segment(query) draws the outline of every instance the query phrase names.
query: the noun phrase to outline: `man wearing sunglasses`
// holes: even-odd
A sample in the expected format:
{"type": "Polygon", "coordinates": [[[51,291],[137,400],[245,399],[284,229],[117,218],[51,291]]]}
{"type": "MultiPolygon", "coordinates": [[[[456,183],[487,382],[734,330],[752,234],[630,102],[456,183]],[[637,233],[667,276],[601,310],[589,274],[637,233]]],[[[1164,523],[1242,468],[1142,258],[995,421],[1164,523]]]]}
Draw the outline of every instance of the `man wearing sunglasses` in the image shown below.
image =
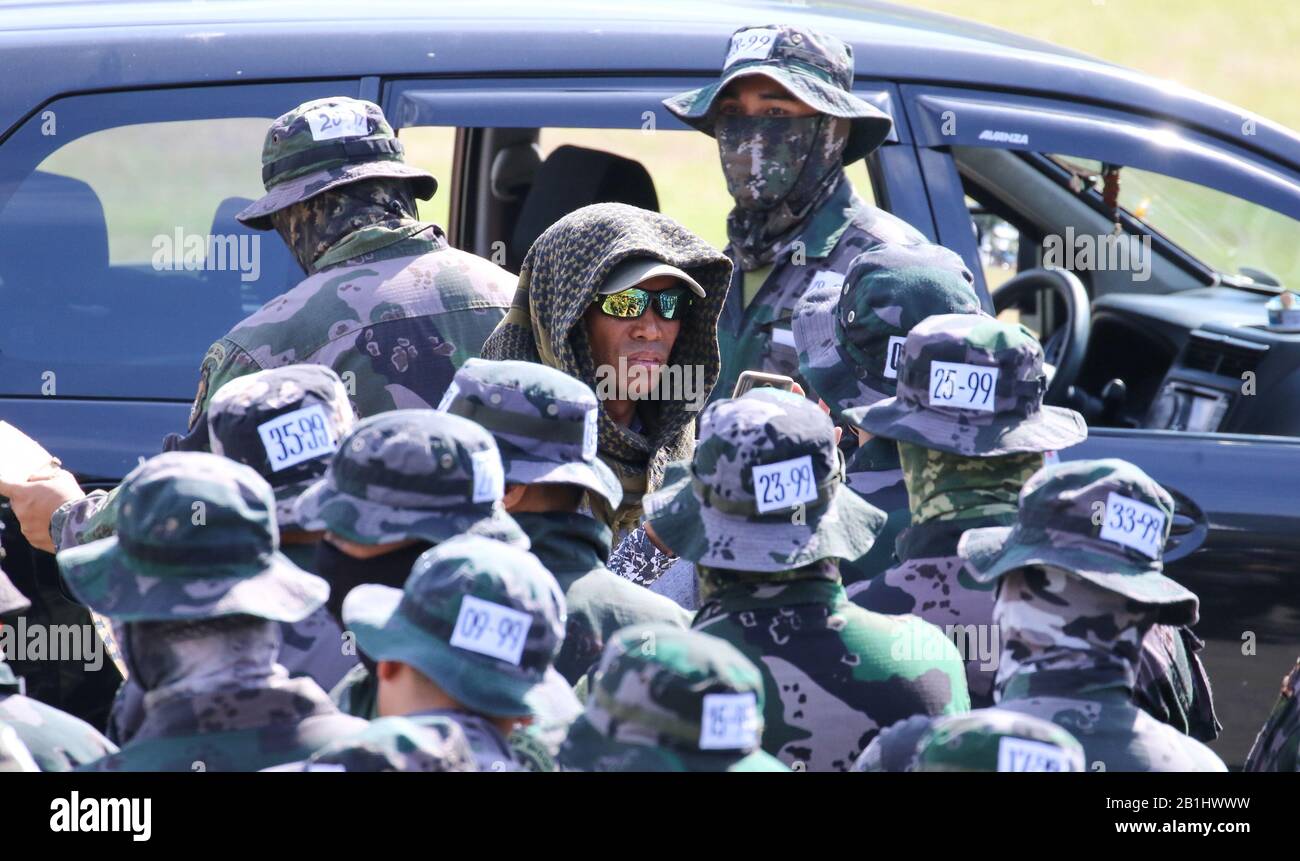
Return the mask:
{"type": "Polygon", "coordinates": [[[614,471],[623,490],[622,502],[612,510],[604,500],[588,493],[592,513],[612,527],[615,543],[638,525],[642,495],[659,487],[667,462],[688,458],[694,446],[696,416],[717,379],[721,363],[718,348],[717,322],[731,276],[731,262],[721,253],[665,215],[621,204],[601,203],[579,209],[556,222],[539,237],[526,255],[512,309],[482,347],[485,359],[531,361],[557,368],[593,388],[601,405],[595,425],[590,429],[599,458],[614,471]]]}

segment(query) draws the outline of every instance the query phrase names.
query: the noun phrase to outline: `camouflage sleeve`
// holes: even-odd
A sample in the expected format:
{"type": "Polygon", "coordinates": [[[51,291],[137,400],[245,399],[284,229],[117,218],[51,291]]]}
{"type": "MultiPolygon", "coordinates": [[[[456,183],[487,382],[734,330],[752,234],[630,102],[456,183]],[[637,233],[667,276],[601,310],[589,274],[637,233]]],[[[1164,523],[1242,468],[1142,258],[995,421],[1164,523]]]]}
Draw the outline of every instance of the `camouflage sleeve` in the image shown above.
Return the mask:
{"type": "Polygon", "coordinates": [[[84,497],[64,503],[51,516],[50,533],[56,552],[110,536],[115,533],[117,488],[110,491],[96,490],[84,497]]]}
{"type": "Polygon", "coordinates": [[[642,526],[638,527],[623,538],[611,554],[607,567],[615,573],[640,585],[648,587],[657,580],[678,561],[677,557],[665,555],[651,543],[642,526]]]}
{"type": "Polygon", "coordinates": [[[1300,658],[1292,670],[1283,679],[1280,695],[1254,742],[1243,769],[1248,772],[1300,772],[1300,700],[1296,697],[1300,688],[1300,658]]]}
{"type": "Polygon", "coordinates": [[[260,366],[239,346],[223,338],[212,345],[205,355],[201,365],[198,387],[190,413],[187,430],[193,431],[197,421],[206,410],[213,394],[232,379],[261,370],[260,366]]]}
{"type": "Polygon", "coordinates": [[[851,769],[860,772],[893,773],[906,772],[913,761],[921,738],[934,720],[931,715],[914,715],[882,729],[868,745],[851,769]]]}
{"type": "Polygon", "coordinates": [[[1157,719],[1200,741],[1213,741],[1222,729],[1214,710],[1212,693],[1206,671],[1197,653],[1202,644],[1188,628],[1156,624],[1144,639],[1137,669],[1135,700],[1142,709],[1157,719]]]}

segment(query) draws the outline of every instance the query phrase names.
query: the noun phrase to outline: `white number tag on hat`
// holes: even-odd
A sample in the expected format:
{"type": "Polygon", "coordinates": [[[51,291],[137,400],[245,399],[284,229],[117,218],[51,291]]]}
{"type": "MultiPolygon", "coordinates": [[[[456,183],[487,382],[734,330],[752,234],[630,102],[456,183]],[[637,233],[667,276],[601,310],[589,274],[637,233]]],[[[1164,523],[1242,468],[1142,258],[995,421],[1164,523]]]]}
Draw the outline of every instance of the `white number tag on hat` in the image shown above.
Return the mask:
{"type": "Polygon", "coordinates": [[[930,401],[931,406],[948,406],[985,412],[994,412],[996,407],[996,390],[999,368],[962,363],[935,361],[931,362],[930,401]]]}
{"type": "Polygon", "coordinates": [[[997,772],[1063,772],[1067,770],[1069,761],[1066,753],[1059,748],[1045,743],[1024,739],[1004,737],[999,742],[997,772]]]}
{"type": "Polygon", "coordinates": [[[504,477],[502,464],[497,451],[490,449],[471,453],[473,475],[473,487],[472,502],[476,503],[501,500],[504,492],[504,477]]]}
{"type": "Polygon", "coordinates": [[[817,500],[818,492],[810,455],[805,456],[772,464],[753,466],[752,474],[757,511],[762,514],[817,500]]]}
{"type": "Polygon", "coordinates": [[[273,473],[305,461],[329,455],[337,448],[337,439],[322,405],[315,404],[279,416],[258,426],[258,431],[273,473]]]}
{"type": "Polygon", "coordinates": [[[584,428],[582,458],[588,462],[596,456],[598,447],[598,408],[593,408],[587,412],[584,421],[584,428]]]}
{"type": "Polygon", "coordinates": [[[729,694],[706,694],[704,698],[703,713],[699,746],[702,750],[725,749],[752,749],[758,746],[758,724],[755,694],[751,692],[729,694]]]}
{"type": "Polygon", "coordinates": [[[1108,496],[1105,516],[1099,538],[1137,550],[1149,558],[1155,559],[1160,555],[1162,542],[1165,534],[1166,514],[1159,509],[1142,502],[1111,492],[1108,496]]]}
{"type": "Polygon", "coordinates": [[[313,139],[317,141],[346,137],[366,136],[370,133],[368,117],[365,113],[352,106],[346,105],[332,105],[313,109],[306,115],[313,139]]]}
{"type": "Polygon", "coordinates": [[[462,600],[455,627],[450,642],[450,646],[464,649],[489,656],[517,666],[520,661],[532,620],[529,614],[475,597],[466,595],[462,600]]]}
{"type": "Polygon", "coordinates": [[[896,379],[903,349],[907,338],[900,336],[890,336],[887,347],[883,376],[888,379],[896,379]]]}
{"type": "Polygon", "coordinates": [[[770,56],[776,42],[777,30],[773,29],[752,29],[733,35],[724,64],[724,69],[738,62],[749,60],[765,60],[770,56]]]}

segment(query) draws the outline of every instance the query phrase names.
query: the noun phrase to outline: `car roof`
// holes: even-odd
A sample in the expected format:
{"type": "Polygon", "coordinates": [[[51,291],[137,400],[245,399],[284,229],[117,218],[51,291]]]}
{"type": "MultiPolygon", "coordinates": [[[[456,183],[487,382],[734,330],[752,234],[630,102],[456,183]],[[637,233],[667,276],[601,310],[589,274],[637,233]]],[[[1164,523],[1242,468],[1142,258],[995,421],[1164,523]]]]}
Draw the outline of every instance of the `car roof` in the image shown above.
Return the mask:
{"type": "Polygon", "coordinates": [[[0,127],[4,135],[54,97],[68,93],[184,84],[342,77],[552,73],[565,76],[598,73],[712,75],[718,72],[728,35],[744,24],[796,23],[831,32],[854,45],[858,78],[998,89],[1031,94],[1067,94],[1092,103],[1138,111],[1216,134],[1300,168],[1300,135],[1260,117],[1252,135],[1241,134],[1247,112],[1190,89],[1042,42],[949,16],[877,2],[740,3],[691,0],[549,0],[545,3],[496,0],[438,4],[425,0],[243,0],[96,2],[89,0],[0,0],[0,127]]]}

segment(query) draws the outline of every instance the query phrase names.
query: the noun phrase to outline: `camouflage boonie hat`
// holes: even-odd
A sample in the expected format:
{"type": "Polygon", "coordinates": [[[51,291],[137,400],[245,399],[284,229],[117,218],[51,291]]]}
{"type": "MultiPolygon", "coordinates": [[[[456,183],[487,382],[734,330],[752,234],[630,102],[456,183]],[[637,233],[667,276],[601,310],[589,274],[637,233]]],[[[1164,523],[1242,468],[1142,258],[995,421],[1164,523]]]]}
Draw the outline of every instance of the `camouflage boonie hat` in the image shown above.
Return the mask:
{"type": "Polygon", "coordinates": [[[478,770],[468,738],[459,724],[449,718],[431,719],[424,717],[418,723],[406,717],[389,716],[374,719],[359,733],[330,743],[319,749],[307,760],[269,768],[262,771],[303,772],[469,772],[478,770]]]}
{"type": "Polygon", "coordinates": [[[703,633],[658,624],[623,628],[612,636],[590,681],[585,712],[573,724],[557,758],[562,769],[582,771],[789,771],[788,767],[761,749],[765,681],[756,666],[730,643],[703,633]]]}
{"type": "Polygon", "coordinates": [[[731,37],[720,80],[712,84],[663,100],[665,107],[687,124],[712,136],[716,117],[715,104],[720,93],[734,80],[749,75],[762,75],[782,85],[800,101],[820,113],[850,120],[851,132],[841,161],[847,165],[865,157],[888,138],[894,124],[889,115],[852,93],[854,67],[852,47],[833,36],[794,26],[766,25],[738,29],[731,37]]]}
{"type": "Polygon", "coordinates": [[[438,409],[472,420],[492,433],[500,452],[507,484],[562,483],[577,485],[603,498],[613,510],[622,500],[622,486],[611,470],[597,456],[599,403],[590,386],[554,368],[535,363],[515,360],[499,361],[471,358],[458,370],[438,409]]]}
{"type": "Polygon", "coordinates": [[[386,178],[410,180],[416,198],[427,199],[434,195],[438,183],[430,173],[403,163],[404,149],[378,105],[368,101],[339,96],[314,100],[303,104],[276,119],[267,131],[262,154],[262,178],[267,193],[236,215],[237,220],[253,229],[270,230],[272,213],[336,187],[363,179],[386,178]]]}
{"type": "Polygon", "coordinates": [[[798,352],[800,373],[837,419],[849,408],[866,406],[895,395],[898,365],[907,333],[922,320],[937,314],[978,314],[983,313],[962,258],[946,248],[931,244],[905,245],[887,243],[857,255],[850,264],[842,285],[828,284],[811,288],[794,308],[792,330],[798,352]]]}
{"type": "Polygon", "coordinates": [[[921,772],[1086,772],[1084,751],[1078,740],[1066,730],[1056,724],[1036,717],[998,708],[989,708],[935,719],[920,740],[909,771],[921,772]]]}
{"type": "Polygon", "coordinates": [[[416,539],[437,543],[461,534],[481,535],[527,548],[529,540],[501,504],[505,480],[498,451],[492,436],[480,426],[460,417],[422,408],[383,412],[360,421],[340,443],[323,477],[300,495],[295,505],[294,515],[302,530],[325,530],[357,544],[374,545],[416,539]]]}
{"type": "Polygon", "coordinates": [[[701,416],[699,440],[691,465],[676,467],[666,478],[672,482],[644,499],[645,519],[660,539],[682,557],[705,566],[745,571],[781,572],[828,558],[855,559],[869,551],[885,521],[885,515],[844,485],[844,463],[835,443],[832,421],[817,406],[799,395],[762,387],[710,405],[701,416]]]}
{"type": "Polygon", "coordinates": [[[1085,440],[1088,432],[1082,417],[1073,410],[1041,404],[1047,381],[1043,368],[1043,349],[1025,326],[1003,323],[984,315],[950,314],[928,317],[909,332],[899,364],[896,395],[870,406],[845,410],[845,419],[877,436],[967,457],[988,457],[1019,453],[1056,451],[1085,440]]]}
{"type": "Polygon", "coordinates": [[[212,452],[252,467],[271,484],[275,497],[277,523],[282,530],[299,528],[292,511],[295,498],[323,475],[340,438],[352,428],[356,418],[341,378],[329,367],[311,364],[295,364],[240,376],[223,385],[213,396],[207,410],[208,437],[212,452]]]}
{"type": "Polygon", "coordinates": [[[398,661],[412,666],[469,709],[489,716],[510,717],[545,712],[545,704],[560,687],[572,698],[568,684],[552,666],[564,638],[566,619],[564,596],[556,580],[532,553],[486,538],[465,535],[445,542],[419,556],[403,590],[367,583],[354,588],[344,601],[342,613],[347,629],[355,633],[359,648],[374,661],[398,661]]]}
{"type": "Polygon", "coordinates": [[[274,517],[274,498],[268,483],[252,469],[221,456],[203,452],[169,452],[153,457],[128,474],[119,489],[117,533],[111,537],[61,551],[56,557],[66,583],[77,600],[118,622],[195,620],[241,614],[282,622],[300,622],[324,604],[330,591],[326,581],[297,567],[279,551],[279,533],[274,517]]]}
{"type": "Polygon", "coordinates": [[[1169,493],[1139,468],[1121,459],[1069,461],[1038,469],[1020,491],[1017,523],[1013,526],[979,528],[966,531],[959,542],[958,554],[967,560],[967,570],[977,582],[990,582],[1018,568],[1039,565],[1055,566],[1131,600],[1161,608],[1159,623],[1190,626],[1198,620],[1199,600],[1195,594],[1163,574],[1162,553],[1173,523],[1174,505],[1169,493]]]}

